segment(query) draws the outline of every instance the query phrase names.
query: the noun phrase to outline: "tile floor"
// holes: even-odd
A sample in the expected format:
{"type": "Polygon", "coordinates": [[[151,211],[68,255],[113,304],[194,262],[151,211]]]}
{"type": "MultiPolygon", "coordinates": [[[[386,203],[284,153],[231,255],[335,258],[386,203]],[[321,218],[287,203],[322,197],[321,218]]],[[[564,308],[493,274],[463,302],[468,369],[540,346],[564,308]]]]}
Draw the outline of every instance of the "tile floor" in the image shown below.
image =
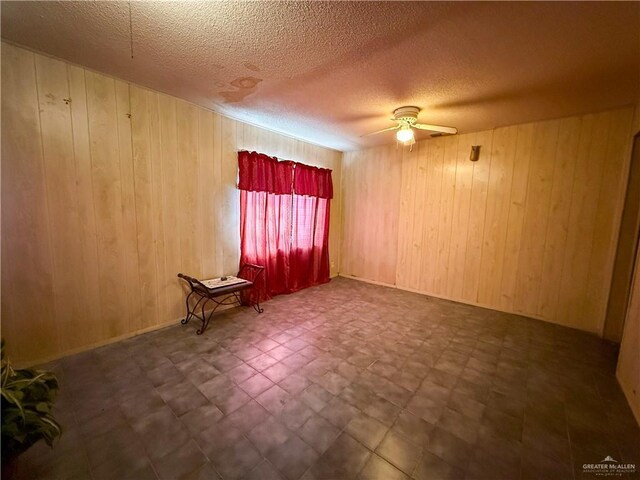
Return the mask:
{"type": "Polygon", "coordinates": [[[195,336],[196,324],[172,327],[61,360],[50,367],[58,372],[62,389],[56,412],[66,431],[55,450],[38,444],[23,456],[18,465],[18,479],[72,479],[356,479],[583,479],[582,463],[596,463],[608,455],[620,461],[640,463],[640,433],[614,376],[616,350],[610,345],[584,333],[538,321],[340,278],[326,285],[268,301],[260,317],[251,309],[235,309],[217,317],[203,336],[195,336]]]}

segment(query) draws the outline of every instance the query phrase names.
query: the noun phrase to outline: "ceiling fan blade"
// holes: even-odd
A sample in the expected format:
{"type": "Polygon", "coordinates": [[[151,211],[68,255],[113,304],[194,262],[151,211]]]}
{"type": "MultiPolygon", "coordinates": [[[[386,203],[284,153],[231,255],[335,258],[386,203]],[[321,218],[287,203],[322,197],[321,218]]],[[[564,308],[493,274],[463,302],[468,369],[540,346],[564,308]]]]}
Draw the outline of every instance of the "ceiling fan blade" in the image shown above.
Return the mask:
{"type": "Polygon", "coordinates": [[[361,136],[364,137],[369,136],[381,133],[398,129],[401,126],[397,125],[395,126],[390,127],[380,130],[370,133],[361,136]]]}
{"type": "Polygon", "coordinates": [[[458,132],[457,128],[453,127],[435,125],[427,124],[417,123],[412,126],[418,129],[431,131],[451,134],[455,134],[458,132]]]}

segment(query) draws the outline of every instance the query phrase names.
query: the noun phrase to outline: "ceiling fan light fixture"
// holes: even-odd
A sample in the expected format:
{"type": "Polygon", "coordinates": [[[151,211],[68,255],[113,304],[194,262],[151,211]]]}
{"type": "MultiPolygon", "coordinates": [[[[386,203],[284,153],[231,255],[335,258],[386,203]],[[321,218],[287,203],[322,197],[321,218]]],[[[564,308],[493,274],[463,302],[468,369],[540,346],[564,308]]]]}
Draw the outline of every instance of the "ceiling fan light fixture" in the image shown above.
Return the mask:
{"type": "Polygon", "coordinates": [[[414,139],[414,135],[413,131],[411,127],[407,125],[408,126],[404,126],[397,131],[396,136],[397,140],[404,143],[410,142],[414,139]]]}

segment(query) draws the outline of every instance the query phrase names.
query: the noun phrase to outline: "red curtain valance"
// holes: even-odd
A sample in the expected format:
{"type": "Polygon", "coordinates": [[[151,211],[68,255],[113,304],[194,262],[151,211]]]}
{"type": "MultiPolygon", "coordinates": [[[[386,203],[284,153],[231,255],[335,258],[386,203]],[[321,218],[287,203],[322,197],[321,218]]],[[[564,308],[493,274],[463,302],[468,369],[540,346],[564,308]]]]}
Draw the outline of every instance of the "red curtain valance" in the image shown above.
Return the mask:
{"type": "Polygon", "coordinates": [[[256,152],[241,151],[238,153],[239,173],[238,189],[252,191],[260,191],[279,194],[296,194],[329,199],[333,198],[333,191],[331,169],[320,168],[289,161],[279,161],[275,158],[256,152]]]}
{"type": "Polygon", "coordinates": [[[329,199],[333,198],[333,190],[331,173],[331,169],[320,168],[298,163],[296,162],[294,176],[294,192],[299,195],[305,195],[329,199]]]}
{"type": "Polygon", "coordinates": [[[238,154],[239,172],[239,179],[238,188],[242,190],[253,191],[260,191],[279,194],[289,194],[293,193],[293,162],[284,161],[280,162],[274,157],[270,157],[266,155],[255,152],[240,151],[238,154]]]}

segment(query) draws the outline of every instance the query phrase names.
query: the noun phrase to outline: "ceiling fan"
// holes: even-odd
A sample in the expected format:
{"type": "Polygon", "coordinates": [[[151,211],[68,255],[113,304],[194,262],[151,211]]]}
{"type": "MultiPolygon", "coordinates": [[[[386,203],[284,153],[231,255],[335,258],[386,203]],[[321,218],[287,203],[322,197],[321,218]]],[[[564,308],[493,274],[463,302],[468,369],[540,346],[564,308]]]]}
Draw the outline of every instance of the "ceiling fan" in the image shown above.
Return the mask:
{"type": "Polygon", "coordinates": [[[417,123],[417,119],[420,109],[414,106],[406,106],[395,109],[393,113],[395,117],[390,120],[395,121],[397,125],[364,135],[368,136],[390,131],[396,130],[396,137],[398,141],[411,146],[415,141],[413,129],[427,130],[443,134],[457,134],[457,129],[453,127],[435,125],[429,124],[417,123]]]}

